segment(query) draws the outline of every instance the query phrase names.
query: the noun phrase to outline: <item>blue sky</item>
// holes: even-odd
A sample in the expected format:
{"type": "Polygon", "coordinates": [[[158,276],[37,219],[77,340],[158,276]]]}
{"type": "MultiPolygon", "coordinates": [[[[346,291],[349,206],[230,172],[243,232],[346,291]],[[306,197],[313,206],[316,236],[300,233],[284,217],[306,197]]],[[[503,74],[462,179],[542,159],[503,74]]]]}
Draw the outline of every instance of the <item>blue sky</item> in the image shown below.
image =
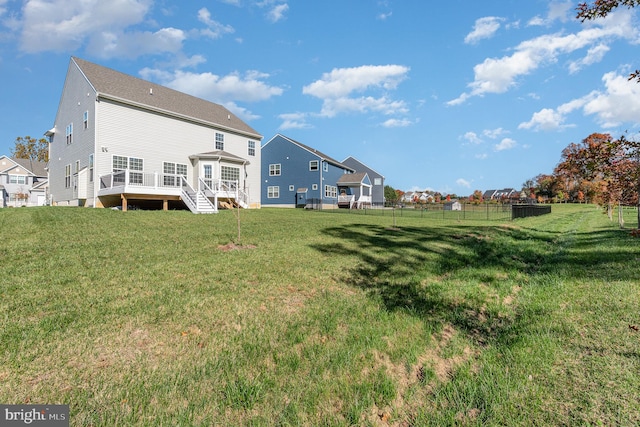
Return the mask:
{"type": "Polygon", "coordinates": [[[628,73],[640,67],[640,34],[636,10],[621,9],[607,18],[585,23],[575,19],[576,1],[520,0],[449,1],[389,0],[0,0],[0,154],[9,154],[17,136],[42,136],[53,124],[70,57],[75,56],[225,105],[268,139],[278,132],[311,146],[340,161],[351,155],[386,176],[386,183],[401,190],[427,189],[462,195],[493,188],[516,187],[541,173],[552,173],[564,147],[595,132],[637,133],[640,120],[640,84],[627,81],[628,73]]]}

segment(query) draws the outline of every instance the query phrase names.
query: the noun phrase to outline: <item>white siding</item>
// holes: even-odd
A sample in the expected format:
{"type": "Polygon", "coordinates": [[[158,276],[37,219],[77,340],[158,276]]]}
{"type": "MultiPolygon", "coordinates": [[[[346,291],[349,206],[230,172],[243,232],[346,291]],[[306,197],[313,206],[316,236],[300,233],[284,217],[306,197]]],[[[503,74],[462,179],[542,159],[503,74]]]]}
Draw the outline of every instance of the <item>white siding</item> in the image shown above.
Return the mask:
{"type": "MultiPolygon", "coordinates": [[[[65,82],[55,122],[56,131],[53,138],[53,142],[50,146],[49,179],[50,192],[54,203],[67,204],[77,204],[77,200],[74,200],[73,187],[65,188],[65,165],[71,164],[73,174],[76,161],[80,160],[80,169],[88,166],[90,154],[94,152],[95,142],[95,92],[73,62],[71,62],[65,82]],[[69,123],[73,123],[73,140],[71,144],[67,144],[65,130],[69,123]],[[83,116],[85,111],[89,111],[89,127],[85,130],[83,126],[83,116]]],[[[88,186],[87,190],[92,193],[93,189],[88,186]]]]}
{"type": "MultiPolygon", "coordinates": [[[[260,141],[256,139],[256,156],[247,156],[247,142],[250,138],[198,124],[174,118],[106,100],[101,100],[98,104],[97,150],[95,164],[96,181],[100,176],[112,173],[112,159],[113,155],[142,158],[145,173],[163,172],[163,162],[188,164],[188,179],[193,185],[199,173],[194,172],[189,156],[200,153],[215,151],[215,133],[224,133],[224,151],[238,156],[249,161],[247,172],[248,177],[245,184],[248,188],[251,204],[260,204],[260,141]]],[[[244,179],[244,171],[241,171],[240,180],[244,179]]]]}

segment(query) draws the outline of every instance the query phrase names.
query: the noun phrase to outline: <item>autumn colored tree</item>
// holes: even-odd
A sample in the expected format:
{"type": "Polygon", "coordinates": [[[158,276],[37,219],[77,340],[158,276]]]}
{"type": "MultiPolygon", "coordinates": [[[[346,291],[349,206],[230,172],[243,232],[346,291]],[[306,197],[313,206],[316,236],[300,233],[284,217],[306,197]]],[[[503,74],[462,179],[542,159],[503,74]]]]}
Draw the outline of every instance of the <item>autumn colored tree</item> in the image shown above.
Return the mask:
{"type": "Polygon", "coordinates": [[[534,179],[534,191],[540,201],[541,197],[543,201],[550,200],[555,196],[558,189],[559,189],[558,180],[557,176],[552,174],[538,174],[534,179]]]}
{"type": "Polygon", "coordinates": [[[479,204],[483,202],[483,194],[481,190],[474,190],[473,195],[469,197],[471,201],[476,204],[479,204]]]}
{"type": "Polygon", "coordinates": [[[48,142],[45,138],[36,139],[29,136],[17,137],[15,141],[15,146],[12,151],[12,155],[14,158],[27,159],[38,161],[47,162],[48,160],[49,147],[48,142]]]}
{"type": "Polygon", "coordinates": [[[613,206],[617,204],[629,204],[637,201],[637,189],[638,175],[640,144],[629,140],[624,137],[615,140],[608,134],[594,133],[586,138],[579,144],[572,143],[563,150],[561,160],[555,170],[561,189],[578,198],[581,193],[592,201],[607,206],[608,214],[611,219],[613,206]]]}
{"type": "MultiPolygon", "coordinates": [[[[587,20],[592,20],[605,17],[615,9],[621,6],[625,6],[630,9],[636,6],[640,6],[640,0],[596,0],[591,3],[584,2],[578,4],[576,18],[581,20],[583,22],[587,20]]],[[[640,83],[640,70],[637,70],[629,75],[629,80],[635,80],[640,83]]]]}

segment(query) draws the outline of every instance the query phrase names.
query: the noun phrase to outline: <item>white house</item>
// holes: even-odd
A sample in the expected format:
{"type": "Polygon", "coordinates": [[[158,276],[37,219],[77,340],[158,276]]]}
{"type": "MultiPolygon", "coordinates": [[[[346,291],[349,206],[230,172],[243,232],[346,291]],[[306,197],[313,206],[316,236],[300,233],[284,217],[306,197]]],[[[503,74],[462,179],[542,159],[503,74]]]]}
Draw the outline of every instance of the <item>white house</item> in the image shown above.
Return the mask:
{"type": "Polygon", "coordinates": [[[47,178],[46,163],[28,159],[20,159],[12,158],[2,155],[0,158],[0,207],[39,206],[46,204],[47,178]]]}
{"type": "Polygon", "coordinates": [[[70,61],[53,129],[45,133],[50,142],[49,161],[49,183],[52,205],[102,207],[139,205],[167,209],[171,206],[186,207],[196,213],[217,212],[218,207],[237,205],[247,208],[260,208],[261,135],[224,107],[72,56],[70,61]]]}

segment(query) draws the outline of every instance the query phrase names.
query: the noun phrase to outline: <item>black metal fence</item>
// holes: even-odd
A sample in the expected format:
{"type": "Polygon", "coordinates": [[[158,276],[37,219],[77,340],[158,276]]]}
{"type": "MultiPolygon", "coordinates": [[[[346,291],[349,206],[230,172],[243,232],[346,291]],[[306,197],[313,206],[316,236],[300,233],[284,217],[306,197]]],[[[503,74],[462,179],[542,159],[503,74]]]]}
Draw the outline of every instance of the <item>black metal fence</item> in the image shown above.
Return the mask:
{"type": "Polygon", "coordinates": [[[551,205],[534,205],[531,204],[527,205],[512,205],[511,211],[512,215],[512,219],[530,217],[543,215],[551,213],[551,205]]]}

